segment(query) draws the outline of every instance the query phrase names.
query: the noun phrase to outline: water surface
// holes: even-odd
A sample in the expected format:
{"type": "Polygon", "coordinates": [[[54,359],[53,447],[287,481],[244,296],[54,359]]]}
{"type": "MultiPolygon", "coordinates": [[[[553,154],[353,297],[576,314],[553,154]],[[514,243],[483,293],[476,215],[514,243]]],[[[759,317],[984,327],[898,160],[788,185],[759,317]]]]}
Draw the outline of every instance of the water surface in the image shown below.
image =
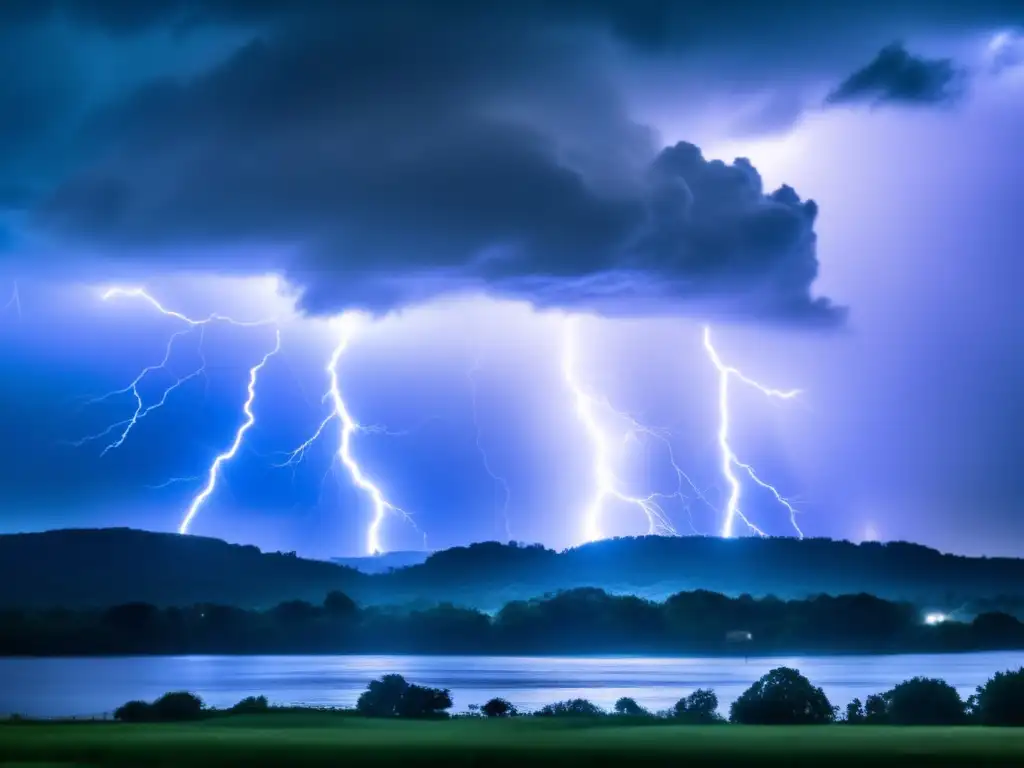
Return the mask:
{"type": "Polygon", "coordinates": [[[841,707],[853,698],[883,691],[914,675],[944,678],[967,696],[995,672],[1022,666],[1024,659],[1022,652],[972,654],[753,658],[749,660],[726,658],[370,656],[205,656],[25,659],[0,658],[0,716],[15,713],[34,717],[102,715],[131,699],[151,700],[170,690],[188,690],[200,694],[209,706],[228,707],[246,696],[264,694],[275,704],[352,706],[369,680],[386,673],[402,673],[410,682],[451,689],[456,712],[503,695],[521,709],[532,710],[555,701],[581,696],[609,709],[620,696],[629,696],[652,710],[666,708],[699,686],[716,690],[723,710],[768,669],[781,665],[797,667],[841,707]]]}

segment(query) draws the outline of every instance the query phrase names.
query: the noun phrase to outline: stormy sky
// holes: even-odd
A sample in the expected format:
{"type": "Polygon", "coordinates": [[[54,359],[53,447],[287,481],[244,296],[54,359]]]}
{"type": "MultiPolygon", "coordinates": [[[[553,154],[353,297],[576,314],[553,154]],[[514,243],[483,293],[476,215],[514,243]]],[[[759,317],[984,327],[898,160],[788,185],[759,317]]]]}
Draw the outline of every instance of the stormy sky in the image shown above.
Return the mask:
{"type": "MultiPolygon", "coordinates": [[[[281,338],[281,349],[259,373],[250,430],[195,519],[191,532],[318,556],[362,552],[372,505],[333,456],[339,445],[335,422],[295,465],[287,454],[313,434],[329,411],[327,362],[339,340],[338,316],[359,310],[363,320],[336,368],[347,406],[362,428],[351,439],[358,465],[414,523],[389,513],[381,532],[387,549],[437,547],[508,537],[562,547],[580,543],[595,483],[593,438],[582,423],[564,371],[567,318],[577,317],[576,378],[594,399],[618,484],[630,496],[662,495],[665,517],[678,533],[719,533],[729,489],[721,470],[717,373],[700,341],[706,324],[724,361],[772,387],[801,389],[793,401],[778,401],[740,384],[730,390],[730,447],[792,502],[805,535],[910,540],[965,554],[1022,554],[1021,476],[1024,313],[1020,303],[1024,153],[1024,3],[895,1],[861,8],[805,2],[492,2],[176,0],[131,4],[110,0],[6,2],[0,12],[0,292],[0,425],[0,531],[116,525],[175,531],[215,456],[228,448],[242,422],[250,370],[281,338]],[[143,287],[166,308],[198,320],[217,314],[268,324],[191,326],[135,296],[102,297],[113,285],[143,287]],[[138,404],[128,386],[148,366],[159,366],[136,387],[147,415],[110,451],[138,404]],[[680,497],[672,458],[689,478],[680,497]]],[[[742,511],[769,535],[797,535],[787,510],[749,479],[743,485],[742,511]]],[[[602,512],[602,535],[645,533],[648,523],[636,506],[612,500],[602,512]]]]}

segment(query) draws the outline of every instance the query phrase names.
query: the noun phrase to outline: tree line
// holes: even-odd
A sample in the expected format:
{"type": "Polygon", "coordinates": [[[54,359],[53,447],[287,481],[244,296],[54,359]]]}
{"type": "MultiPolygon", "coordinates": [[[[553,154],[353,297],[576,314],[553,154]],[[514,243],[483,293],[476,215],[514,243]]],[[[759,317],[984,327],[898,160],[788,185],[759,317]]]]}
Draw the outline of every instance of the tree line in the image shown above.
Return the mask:
{"type": "MultiPolygon", "coordinates": [[[[997,673],[964,701],[955,687],[938,678],[913,677],[888,690],[849,702],[843,711],[795,668],[779,667],[767,672],[730,705],[727,718],[720,713],[718,696],[712,689],[698,689],[679,699],[672,708],[659,712],[651,712],[629,697],[620,698],[609,713],[584,698],[551,703],[532,713],[522,713],[505,698],[492,698],[481,706],[472,706],[467,716],[506,718],[527,715],[537,717],[616,717],[638,722],[658,722],[682,724],[815,725],[835,723],[879,725],[938,726],[963,725],[1024,726],[1024,669],[997,673]]],[[[370,682],[352,710],[336,710],[339,714],[365,717],[438,719],[449,717],[453,702],[449,690],[411,684],[398,674],[389,674],[370,682]]],[[[300,709],[272,707],[265,696],[248,697],[228,710],[206,710],[201,698],[189,692],[171,692],[153,702],[131,701],[116,710],[115,719],[124,722],[166,722],[195,720],[229,714],[263,714],[300,709]]]]}
{"type": "Polygon", "coordinates": [[[1024,594],[1024,559],[960,557],[902,542],[855,544],[824,539],[680,537],[643,536],[600,541],[558,552],[539,545],[487,542],[435,552],[421,564],[369,575],[349,567],[205,538],[119,529],[103,529],[0,535],[0,582],[16,586],[0,591],[0,608],[84,608],[138,601],[183,608],[201,602],[260,609],[295,597],[318,604],[329,591],[340,590],[364,605],[446,601],[493,611],[510,602],[557,590],[590,586],[662,599],[677,591],[702,589],[736,595],[745,592],[803,598],[818,593],[837,595],[865,592],[893,600],[909,600],[947,611],[984,599],[995,601],[983,610],[1004,610],[1024,618],[1024,606],[1011,596],[1024,594]]]}
{"type": "Polygon", "coordinates": [[[1024,648],[1024,625],[1012,616],[996,612],[983,613],[968,621],[946,621],[933,626],[925,623],[923,612],[912,604],[888,601],[865,594],[795,600],[728,596],[706,591],[680,592],[659,603],[634,596],[612,595],[596,588],[581,588],[509,603],[492,615],[446,603],[417,611],[376,606],[362,607],[342,592],[331,592],[320,605],[295,599],[263,611],[218,605],[163,608],[144,603],[131,603],[98,610],[0,611],[0,655],[59,655],[245,653],[379,653],[556,654],[607,653],[768,655],[782,653],[862,653],[1000,650],[1024,648]]]}

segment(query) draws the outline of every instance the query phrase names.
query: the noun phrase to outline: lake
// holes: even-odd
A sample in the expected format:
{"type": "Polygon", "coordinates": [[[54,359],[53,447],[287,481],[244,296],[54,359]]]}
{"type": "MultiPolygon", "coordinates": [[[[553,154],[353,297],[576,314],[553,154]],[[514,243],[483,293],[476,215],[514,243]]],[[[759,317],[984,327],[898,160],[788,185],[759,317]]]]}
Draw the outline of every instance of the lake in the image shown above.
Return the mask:
{"type": "Polygon", "coordinates": [[[387,673],[400,673],[413,683],[451,688],[456,712],[495,696],[505,697],[521,709],[532,710],[555,701],[581,696],[609,709],[620,696],[630,696],[651,710],[667,708],[697,687],[714,688],[724,711],[755,680],[774,666],[798,667],[813,683],[822,687],[833,703],[843,707],[851,700],[887,690],[900,681],[919,675],[946,679],[966,697],[997,671],[1019,668],[1024,662],[1022,652],[963,654],[826,657],[726,658],[367,656],[220,656],[0,659],[0,715],[18,714],[37,717],[102,715],[131,699],[151,700],[170,690],[187,690],[200,694],[209,706],[228,707],[246,696],[264,694],[275,704],[351,706],[371,679],[387,673]]]}

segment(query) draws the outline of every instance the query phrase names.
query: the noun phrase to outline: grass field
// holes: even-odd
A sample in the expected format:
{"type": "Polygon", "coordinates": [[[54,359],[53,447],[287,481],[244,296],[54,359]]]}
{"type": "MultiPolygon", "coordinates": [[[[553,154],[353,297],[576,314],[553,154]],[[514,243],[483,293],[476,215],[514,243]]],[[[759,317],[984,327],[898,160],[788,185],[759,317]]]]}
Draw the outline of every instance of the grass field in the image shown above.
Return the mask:
{"type": "Polygon", "coordinates": [[[129,766],[178,766],[185,768],[225,766],[474,765],[591,765],[595,764],[709,766],[811,765],[829,768],[842,764],[874,768],[880,765],[1024,766],[1024,729],[865,727],[861,726],[789,727],[632,725],[603,721],[521,719],[506,721],[461,720],[434,722],[378,721],[313,714],[271,714],[220,718],[192,724],[127,725],[114,723],[48,724],[14,724],[0,726],[0,765],[129,766]]]}

